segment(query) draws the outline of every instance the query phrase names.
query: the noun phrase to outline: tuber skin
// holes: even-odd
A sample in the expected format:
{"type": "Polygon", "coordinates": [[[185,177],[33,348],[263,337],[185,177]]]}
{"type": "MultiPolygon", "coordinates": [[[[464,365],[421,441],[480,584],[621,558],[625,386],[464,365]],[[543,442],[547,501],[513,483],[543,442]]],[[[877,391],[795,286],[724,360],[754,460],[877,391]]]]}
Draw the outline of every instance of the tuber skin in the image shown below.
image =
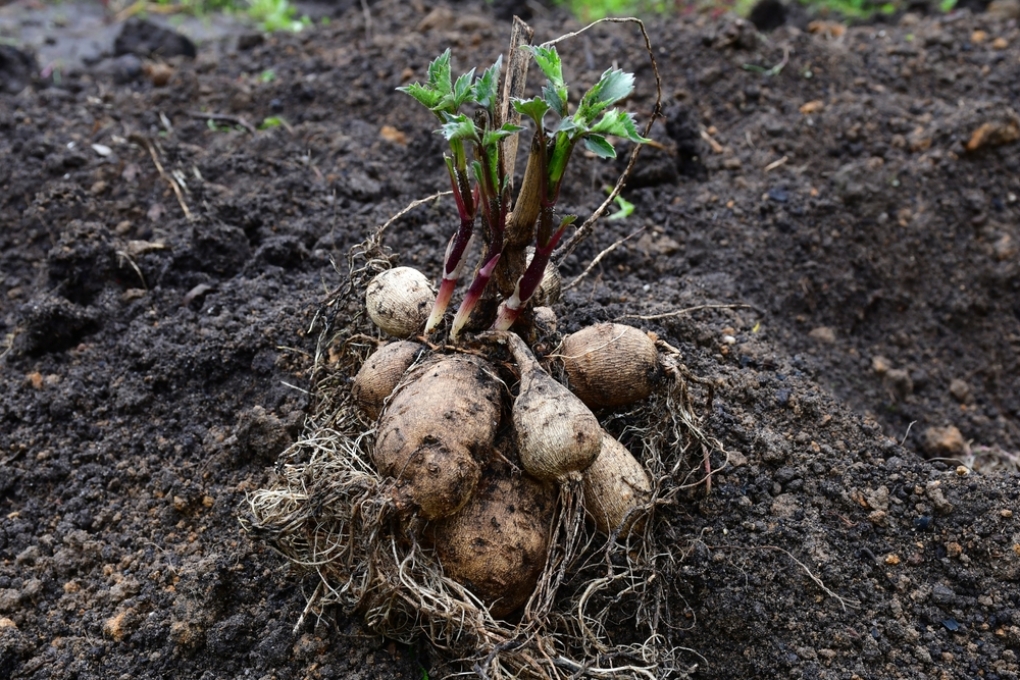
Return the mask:
{"type": "Polygon", "coordinates": [[[369,282],[366,292],[366,306],[369,316],[375,325],[387,334],[399,338],[408,338],[421,332],[432,308],[434,293],[427,278],[422,272],[410,267],[398,267],[381,272],[369,282]]]}
{"type": "Polygon", "coordinates": [[[625,406],[647,398],[661,378],[662,372],[655,343],[645,332],[627,325],[611,323],[601,323],[583,329],[566,337],[563,341],[560,353],[571,391],[591,408],[596,409],[625,406]]]}
{"type": "Polygon", "coordinates": [[[495,376],[495,369],[481,358],[467,355],[441,356],[411,370],[390,398],[379,419],[372,459],[379,473],[395,480],[395,499],[399,510],[406,514],[417,512],[425,520],[434,520],[454,514],[467,502],[479,481],[482,465],[490,458],[502,410],[502,385],[495,376]]]}
{"type": "Polygon", "coordinates": [[[636,511],[650,501],[652,492],[651,480],[643,466],[623,445],[608,433],[603,431],[601,451],[595,462],[582,474],[584,495],[584,506],[599,531],[609,536],[616,530],[620,538],[626,538],[631,532],[642,530],[644,518],[636,511]]]}
{"type": "Polygon", "coordinates": [[[383,344],[367,359],[355,376],[352,387],[352,393],[356,402],[367,419],[373,422],[377,420],[385,401],[397,386],[405,372],[422,354],[426,348],[420,343],[404,340],[399,340],[383,344]]]}
{"type": "Polygon", "coordinates": [[[551,524],[554,516],[556,493],[552,485],[538,481],[498,459],[494,459],[483,475],[478,487],[464,508],[460,512],[433,525],[430,533],[445,574],[468,588],[486,604],[494,618],[504,618],[525,604],[533,592],[545,564],[551,524]]]}
{"type": "Polygon", "coordinates": [[[596,459],[601,448],[601,426],[591,410],[567,389],[550,376],[539,364],[520,337],[511,333],[505,333],[506,342],[521,372],[520,389],[512,409],[512,418],[517,438],[522,467],[537,478],[545,480],[557,479],[571,472],[584,470],[596,459]]]}

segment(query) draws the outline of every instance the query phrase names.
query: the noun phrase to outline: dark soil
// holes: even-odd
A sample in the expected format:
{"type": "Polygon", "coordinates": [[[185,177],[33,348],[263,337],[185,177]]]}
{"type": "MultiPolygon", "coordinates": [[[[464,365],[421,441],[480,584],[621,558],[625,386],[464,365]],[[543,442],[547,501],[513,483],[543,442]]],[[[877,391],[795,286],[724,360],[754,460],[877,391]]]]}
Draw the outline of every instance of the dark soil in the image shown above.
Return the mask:
{"type": "MultiPolygon", "coordinates": [[[[666,100],[665,118],[651,132],[664,148],[644,150],[625,195],[637,208],[626,220],[606,221],[563,266],[568,280],[609,244],[643,226],[646,231],[609,255],[558,309],[564,331],[597,321],[702,307],[680,315],[630,320],[681,349],[692,372],[717,384],[711,405],[697,392],[708,429],[731,453],[709,496],[692,498],[669,527],[678,566],[676,611],[687,621],[667,642],[687,648],[695,678],[1020,678],[1020,234],[1020,34],[1014,21],[966,13],[811,34],[786,25],[763,37],[725,17],[661,20],[649,26],[666,100]]],[[[331,24],[303,32],[198,44],[197,58],[171,57],[169,72],[137,55],[107,56],[0,98],[0,678],[421,678],[435,653],[375,637],[342,613],[310,618],[295,632],[310,583],[237,526],[246,493],[267,483],[273,461],[301,429],[315,334],[307,331],[318,306],[341,279],[330,264],[408,202],[445,188],[441,149],[428,114],[395,91],[449,45],[460,69],[488,65],[508,42],[509,24],[489,5],[427,6],[386,1],[370,4],[370,26],[358,2],[336,7],[331,24]],[[270,115],[289,125],[248,132],[270,115]],[[203,111],[229,116],[213,122],[191,114],[203,111]]],[[[640,90],[628,105],[645,121],[653,98],[653,77],[635,30],[613,25],[563,46],[569,81],[590,83],[613,62],[636,73],[640,90]]],[[[456,218],[451,204],[421,207],[393,226],[387,241],[400,260],[435,274],[456,218]]],[[[583,217],[592,211],[620,168],[580,157],[562,202],[583,217]]],[[[532,16],[540,40],[577,25],[560,12],[532,16]]]]}

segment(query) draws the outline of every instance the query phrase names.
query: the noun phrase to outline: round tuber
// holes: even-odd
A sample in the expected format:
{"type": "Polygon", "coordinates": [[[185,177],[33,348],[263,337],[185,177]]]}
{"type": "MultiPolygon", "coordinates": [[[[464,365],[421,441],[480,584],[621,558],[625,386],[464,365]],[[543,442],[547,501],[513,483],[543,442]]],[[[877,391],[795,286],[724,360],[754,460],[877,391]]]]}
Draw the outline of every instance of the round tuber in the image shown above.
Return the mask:
{"type": "Polygon", "coordinates": [[[583,329],[564,338],[561,352],[563,364],[571,390],[590,408],[611,408],[632,404],[649,396],[662,373],[655,343],[645,332],[627,325],[611,323],[601,323],[583,329]]]}
{"type": "Polygon", "coordinates": [[[407,370],[421,355],[426,348],[418,342],[399,340],[384,344],[375,351],[365,362],[355,376],[352,387],[352,393],[356,402],[366,417],[371,421],[376,421],[386,399],[394,390],[407,370]]]}
{"type": "Polygon", "coordinates": [[[381,272],[369,282],[366,292],[366,307],[370,318],[381,330],[397,338],[407,338],[417,334],[421,331],[429,315],[435,294],[426,276],[416,269],[409,267],[398,267],[381,272]]]}
{"type": "Polygon", "coordinates": [[[465,507],[457,514],[434,525],[432,535],[440,562],[446,575],[465,586],[489,606],[490,613],[497,618],[505,617],[525,604],[534,590],[545,563],[551,524],[554,513],[556,494],[553,488],[501,463],[486,470],[478,487],[465,507]]]}
{"type": "Polygon", "coordinates": [[[442,518],[457,512],[469,499],[480,478],[481,467],[492,455],[492,449],[502,410],[501,384],[495,376],[495,370],[483,358],[467,355],[441,356],[411,370],[391,397],[380,415],[372,458],[379,474],[396,479],[395,498],[400,511],[417,513],[426,520],[442,518]]]}
{"type": "Polygon", "coordinates": [[[601,447],[601,426],[591,410],[543,369],[520,337],[512,333],[506,333],[507,343],[521,373],[520,388],[512,409],[512,418],[517,437],[521,465],[527,472],[543,480],[556,479],[570,472],[584,470],[596,459],[601,447]]]}
{"type": "Polygon", "coordinates": [[[639,461],[618,441],[608,433],[603,431],[601,451],[594,463],[582,474],[585,507],[599,531],[610,536],[617,529],[621,538],[628,536],[632,530],[640,530],[644,518],[639,515],[638,509],[650,500],[652,491],[649,475],[639,461]]]}

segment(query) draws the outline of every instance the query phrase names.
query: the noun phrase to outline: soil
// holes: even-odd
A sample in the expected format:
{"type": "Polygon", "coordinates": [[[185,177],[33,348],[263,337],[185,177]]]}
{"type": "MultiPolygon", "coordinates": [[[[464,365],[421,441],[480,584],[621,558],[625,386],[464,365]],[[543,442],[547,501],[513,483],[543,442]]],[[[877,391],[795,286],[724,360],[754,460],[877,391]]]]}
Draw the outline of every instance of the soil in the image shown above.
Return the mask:
{"type": "MultiPolygon", "coordinates": [[[[598,320],[626,319],[681,349],[690,371],[715,384],[714,397],[696,390],[705,425],[729,453],[709,495],[695,494],[661,528],[675,545],[677,625],[667,643],[687,649],[692,678],[1020,678],[1020,251],[1020,33],[1015,19],[966,11],[943,17],[898,16],[885,25],[782,27],[762,36],[729,16],[656,19],[648,25],[667,104],[624,194],[637,208],[630,218],[607,221],[561,266],[568,281],[618,238],[645,229],[607,255],[558,308],[562,331],[598,320]]],[[[409,202],[445,188],[441,148],[428,115],[393,88],[422,76],[429,59],[451,46],[460,69],[489,65],[509,40],[508,5],[380,2],[329,7],[330,22],[295,34],[242,34],[198,44],[197,57],[113,56],[112,43],[94,59],[54,74],[5,55],[24,83],[0,88],[0,539],[0,676],[16,678],[421,678],[438,653],[376,637],[342,611],[308,617],[295,629],[314,581],[290,571],[283,559],[239,530],[246,493],[267,484],[275,458],[301,430],[316,334],[308,329],[321,303],[342,278],[330,264],[409,202]],[[255,129],[271,116],[287,124],[255,129]]],[[[655,85],[638,33],[621,25],[600,27],[562,46],[569,82],[591,83],[611,63],[637,73],[638,91],[627,106],[647,122],[655,85]]],[[[435,274],[456,218],[450,203],[423,205],[392,226],[387,241],[399,261],[435,274]]],[[[622,166],[579,157],[561,202],[584,217],[596,207],[622,166]]],[[[564,13],[521,2],[541,40],[578,26],[564,13]]]]}

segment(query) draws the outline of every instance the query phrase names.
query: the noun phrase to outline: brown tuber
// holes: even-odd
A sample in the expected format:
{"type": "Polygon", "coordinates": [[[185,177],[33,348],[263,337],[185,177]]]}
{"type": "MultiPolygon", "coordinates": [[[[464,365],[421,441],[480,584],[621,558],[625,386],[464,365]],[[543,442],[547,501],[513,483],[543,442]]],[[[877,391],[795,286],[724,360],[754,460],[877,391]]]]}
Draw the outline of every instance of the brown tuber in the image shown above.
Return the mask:
{"type": "Polygon", "coordinates": [[[584,505],[599,531],[610,536],[617,529],[621,538],[625,538],[634,530],[640,530],[644,518],[639,516],[640,508],[650,500],[652,491],[650,478],[643,466],[624,446],[607,432],[603,432],[601,452],[595,461],[583,474],[584,505]]]}
{"type": "Polygon", "coordinates": [[[556,479],[570,472],[584,470],[596,459],[601,447],[601,426],[591,410],[542,368],[520,337],[512,333],[506,333],[507,344],[521,372],[520,389],[512,410],[512,418],[517,437],[521,465],[526,471],[540,479],[556,479]]]}
{"type": "Polygon", "coordinates": [[[611,323],[601,323],[583,329],[566,337],[562,342],[561,356],[571,389],[585,404],[594,409],[624,406],[637,402],[649,396],[662,374],[654,341],[645,332],[627,325],[611,323]]]}
{"type": "Polygon", "coordinates": [[[398,267],[381,272],[369,282],[366,292],[366,306],[369,316],[375,325],[388,334],[398,338],[408,338],[421,332],[429,315],[435,294],[426,276],[416,269],[409,267],[398,267]]]}
{"type": "Polygon", "coordinates": [[[521,607],[530,597],[545,566],[551,524],[554,514],[556,495],[552,487],[514,469],[504,463],[496,462],[485,473],[475,493],[460,512],[435,524],[432,533],[439,559],[447,576],[464,585],[490,607],[490,613],[497,618],[504,617],[521,607]]]}
{"type": "Polygon", "coordinates": [[[372,457],[379,474],[396,479],[395,499],[403,512],[418,512],[423,519],[431,520],[449,516],[458,511],[468,501],[480,478],[482,465],[492,456],[492,449],[502,410],[501,397],[502,385],[494,375],[494,369],[483,359],[467,355],[453,355],[436,358],[412,370],[393,394],[380,416],[372,457]]]}
{"type": "Polygon", "coordinates": [[[354,378],[352,392],[355,400],[368,420],[376,421],[386,399],[394,390],[407,370],[421,355],[426,348],[419,343],[403,340],[383,344],[365,362],[354,378]]]}

